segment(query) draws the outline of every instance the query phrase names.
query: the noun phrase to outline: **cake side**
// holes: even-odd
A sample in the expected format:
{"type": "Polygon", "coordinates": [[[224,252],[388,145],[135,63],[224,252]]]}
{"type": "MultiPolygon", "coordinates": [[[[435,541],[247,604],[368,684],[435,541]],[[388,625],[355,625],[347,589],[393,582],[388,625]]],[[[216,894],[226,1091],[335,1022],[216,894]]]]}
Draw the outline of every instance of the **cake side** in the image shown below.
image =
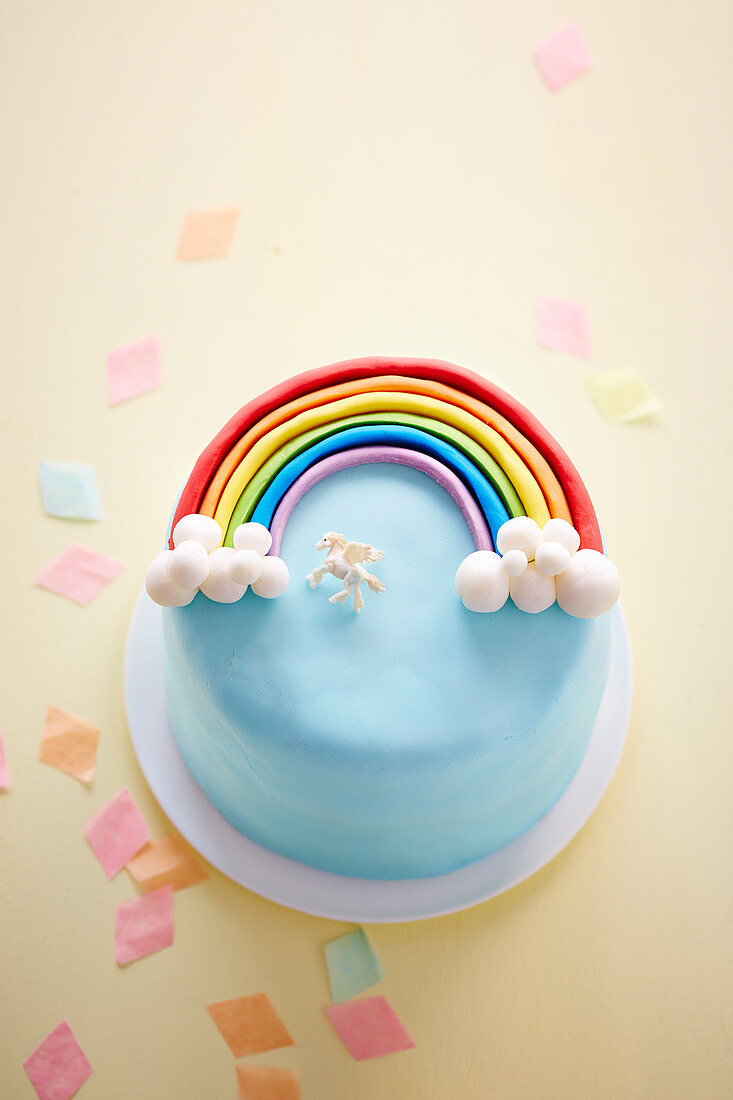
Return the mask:
{"type": "Polygon", "coordinates": [[[585,620],[570,618],[556,605],[538,615],[527,615],[509,603],[493,616],[467,613],[452,591],[452,566],[473,549],[469,531],[447,493],[413,469],[376,465],[343,471],[318,484],[304,497],[290,519],[282,549],[294,577],[304,577],[314,564],[314,540],[336,515],[346,529],[365,532],[385,553],[379,572],[387,588],[358,619],[335,608],[303,582],[290,585],[286,600],[264,601],[250,593],[231,605],[216,604],[200,594],[186,607],[164,609],[167,701],[172,729],[189,767],[213,803],[241,832],[274,851],[317,867],[358,877],[405,878],[440,874],[488,854],[525,830],[554,804],[576,770],[589,738],[607,676],[610,642],[609,616],[585,620]]]}

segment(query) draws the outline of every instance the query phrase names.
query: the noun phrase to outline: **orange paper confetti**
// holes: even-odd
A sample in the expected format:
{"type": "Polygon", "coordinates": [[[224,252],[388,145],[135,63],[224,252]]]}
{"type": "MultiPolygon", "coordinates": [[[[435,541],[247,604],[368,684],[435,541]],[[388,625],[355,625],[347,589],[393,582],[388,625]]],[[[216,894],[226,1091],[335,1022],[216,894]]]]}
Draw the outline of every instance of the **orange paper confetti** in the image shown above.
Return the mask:
{"type": "Polygon", "coordinates": [[[301,1100],[301,1093],[297,1078],[291,1070],[281,1068],[262,1066],[246,1066],[236,1066],[237,1079],[239,1090],[239,1100],[301,1100]]]}
{"type": "Polygon", "coordinates": [[[260,993],[205,1006],[235,1057],[239,1058],[289,1045],[294,1045],[294,1041],[277,1014],[266,994],[260,993]]]}
{"type": "Polygon", "coordinates": [[[228,255],[231,249],[240,209],[236,207],[226,207],[218,209],[190,211],[186,214],[180,235],[177,252],[177,260],[188,261],[224,257],[228,255]]]}
{"type": "Polygon", "coordinates": [[[158,838],[147,845],[125,866],[144,893],[166,885],[171,885],[175,891],[197,884],[209,876],[180,838],[172,834],[158,838]]]}
{"type": "Polygon", "coordinates": [[[40,761],[50,765],[86,783],[91,782],[94,774],[100,730],[97,726],[80,717],[50,704],[47,710],[39,757],[40,761]]]}

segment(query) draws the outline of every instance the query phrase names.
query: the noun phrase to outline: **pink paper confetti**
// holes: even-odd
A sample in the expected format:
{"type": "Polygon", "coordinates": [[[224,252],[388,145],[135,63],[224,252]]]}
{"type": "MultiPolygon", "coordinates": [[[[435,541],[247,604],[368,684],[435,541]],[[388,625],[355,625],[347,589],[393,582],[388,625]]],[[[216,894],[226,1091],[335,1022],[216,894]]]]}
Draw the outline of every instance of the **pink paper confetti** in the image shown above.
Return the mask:
{"type": "Polygon", "coordinates": [[[592,69],[594,62],[588,44],[579,27],[572,22],[561,27],[537,44],[532,51],[536,63],[550,91],[556,91],[562,88],[584,73],[592,69]]]}
{"type": "Polygon", "coordinates": [[[167,885],[117,906],[115,913],[115,960],[121,966],[173,945],[174,936],[173,886],[167,885]]]}
{"type": "Polygon", "coordinates": [[[412,1048],[415,1044],[385,998],[379,996],[326,1006],[324,1010],[342,1041],[355,1060],[362,1060],[412,1048]]]}
{"type": "Polygon", "coordinates": [[[93,1070],[66,1021],[62,1021],[23,1063],[25,1069],[38,1095],[41,1100],[69,1100],[92,1074],[93,1070]]]}
{"type": "Polygon", "coordinates": [[[147,825],[131,794],[127,788],[122,788],[109,802],[88,821],[84,827],[84,833],[94,853],[97,857],[108,880],[113,878],[125,865],[151,838],[147,825]]]}
{"type": "Polygon", "coordinates": [[[590,360],[591,356],[589,327],[587,311],[584,306],[540,294],[537,303],[537,342],[543,347],[564,352],[568,354],[590,360]]]}
{"type": "Polygon", "coordinates": [[[158,338],[154,336],[118,348],[110,352],[107,357],[107,388],[108,404],[114,405],[150,391],[161,385],[160,351],[158,338]]]}
{"type": "Polygon", "coordinates": [[[73,543],[60,555],[52,561],[35,577],[34,583],[39,586],[69,599],[83,606],[88,605],[124,568],[123,563],[113,558],[92,550],[80,543],[73,543]]]}
{"type": "Polygon", "coordinates": [[[3,737],[2,732],[0,732],[0,790],[7,790],[10,786],[9,772],[3,737]]]}

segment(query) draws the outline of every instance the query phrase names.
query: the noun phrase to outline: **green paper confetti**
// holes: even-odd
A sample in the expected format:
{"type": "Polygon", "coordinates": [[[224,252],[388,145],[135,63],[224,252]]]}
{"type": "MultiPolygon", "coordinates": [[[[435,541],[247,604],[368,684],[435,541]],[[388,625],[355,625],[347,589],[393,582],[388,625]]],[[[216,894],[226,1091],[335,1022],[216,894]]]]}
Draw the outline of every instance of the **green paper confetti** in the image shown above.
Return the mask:
{"type": "Polygon", "coordinates": [[[327,944],[324,949],[334,1004],[346,1001],[378,983],[384,978],[384,970],[363,928],[359,928],[327,944]]]}

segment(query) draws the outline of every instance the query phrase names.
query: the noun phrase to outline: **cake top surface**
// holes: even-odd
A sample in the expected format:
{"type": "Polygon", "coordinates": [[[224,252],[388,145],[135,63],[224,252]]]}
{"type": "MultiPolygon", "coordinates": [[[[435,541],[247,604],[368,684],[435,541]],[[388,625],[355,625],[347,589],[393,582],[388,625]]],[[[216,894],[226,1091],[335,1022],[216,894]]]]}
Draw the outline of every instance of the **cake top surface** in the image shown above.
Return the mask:
{"type": "Polygon", "coordinates": [[[330,604],[328,598],[341,584],[328,576],[315,592],[294,580],[285,598],[267,601],[248,591],[240,601],[219,606],[198,595],[190,605],[166,610],[166,636],[179,672],[185,668],[185,683],[200,685],[201,705],[212,717],[247,714],[247,746],[253,760],[280,747],[289,753],[321,744],[329,760],[336,744],[352,753],[352,765],[359,768],[362,755],[378,748],[393,759],[404,751],[412,760],[419,744],[423,766],[444,766],[442,754],[447,745],[456,760],[487,750],[487,722],[497,758],[511,754],[519,730],[534,729],[540,745],[548,734],[539,717],[576,682],[591,647],[606,624],[599,620],[578,621],[554,605],[541,615],[524,615],[510,600],[494,615],[467,614],[452,589],[453,565],[471,552],[471,533],[442,487],[406,465],[371,463],[345,468],[319,482],[295,510],[284,534],[282,552],[295,578],[302,578],[320,562],[313,535],[322,532],[336,509],[347,531],[366,527],[385,557],[365,567],[377,573],[387,589],[384,597],[365,594],[366,608],[358,617],[330,604]]]}

